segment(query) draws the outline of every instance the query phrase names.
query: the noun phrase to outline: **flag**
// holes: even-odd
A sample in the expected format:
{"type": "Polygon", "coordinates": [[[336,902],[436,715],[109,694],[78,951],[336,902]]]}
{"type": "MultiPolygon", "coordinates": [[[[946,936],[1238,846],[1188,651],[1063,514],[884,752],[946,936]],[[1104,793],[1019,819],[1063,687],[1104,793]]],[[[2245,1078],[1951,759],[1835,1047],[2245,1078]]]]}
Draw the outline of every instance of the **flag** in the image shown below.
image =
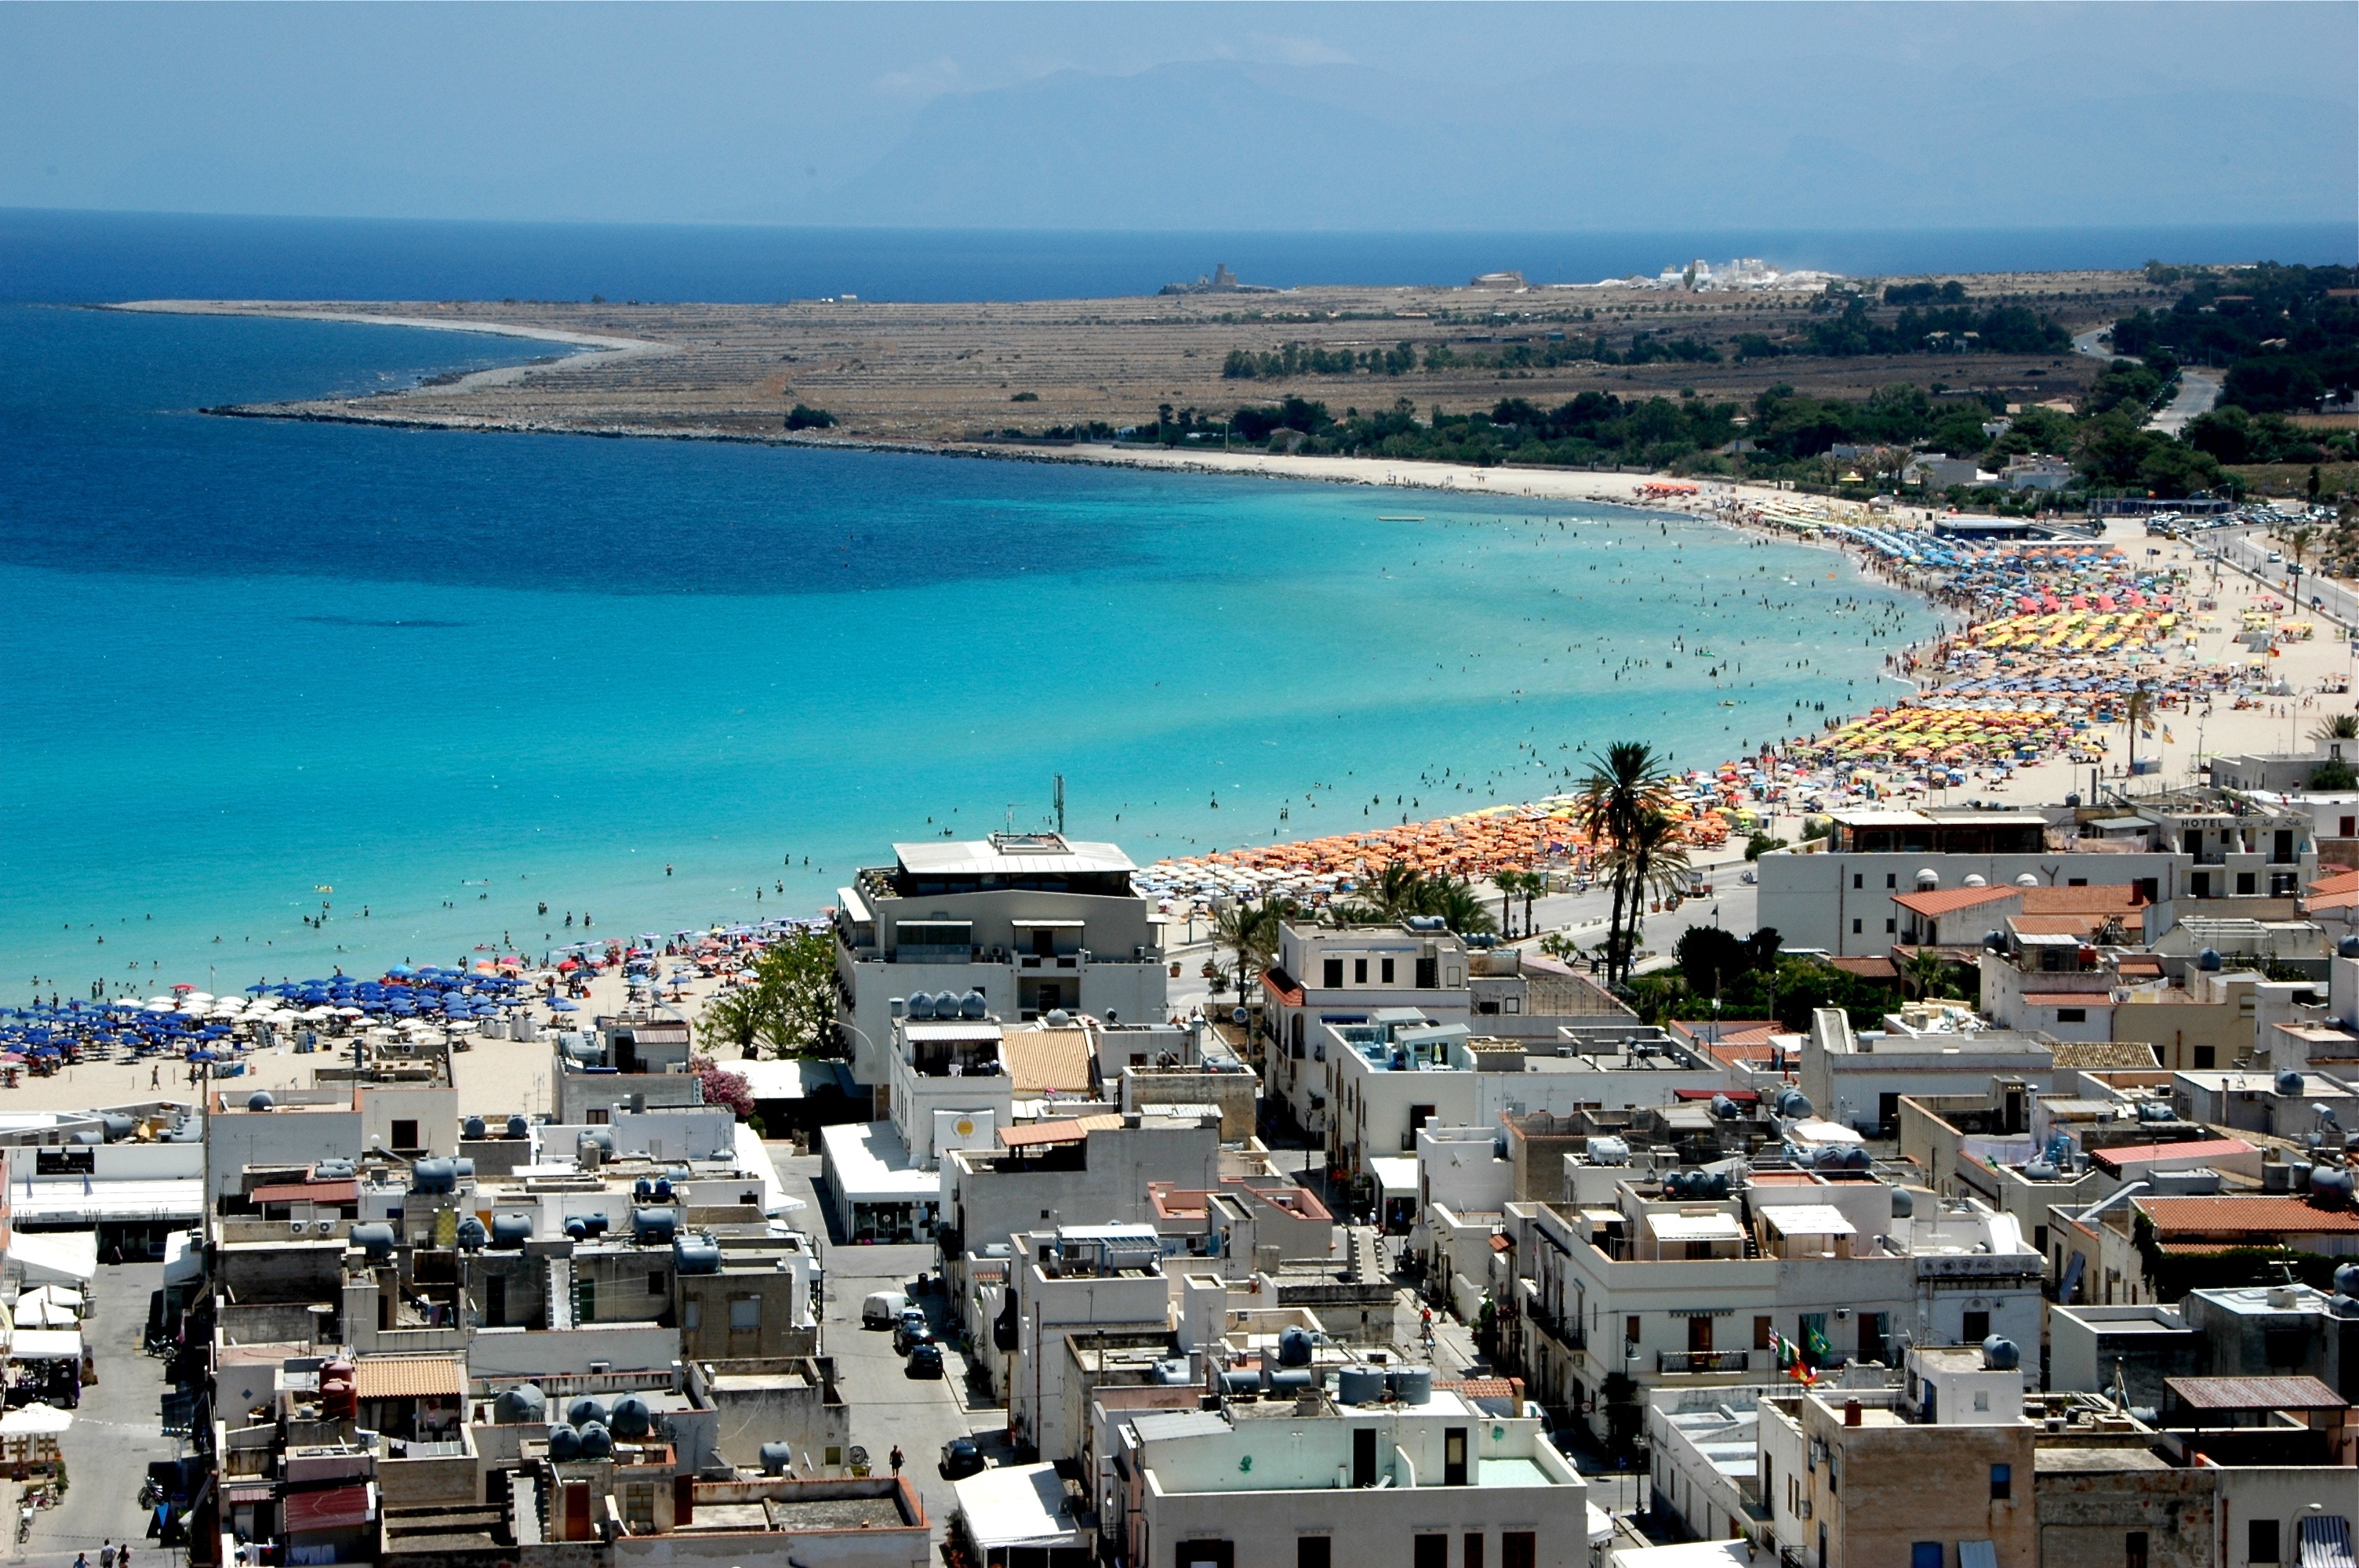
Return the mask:
{"type": "Polygon", "coordinates": [[[2166,725],[2162,730],[2162,739],[2166,744],[2175,744],[2175,740],[2169,728],[2166,725]]]}

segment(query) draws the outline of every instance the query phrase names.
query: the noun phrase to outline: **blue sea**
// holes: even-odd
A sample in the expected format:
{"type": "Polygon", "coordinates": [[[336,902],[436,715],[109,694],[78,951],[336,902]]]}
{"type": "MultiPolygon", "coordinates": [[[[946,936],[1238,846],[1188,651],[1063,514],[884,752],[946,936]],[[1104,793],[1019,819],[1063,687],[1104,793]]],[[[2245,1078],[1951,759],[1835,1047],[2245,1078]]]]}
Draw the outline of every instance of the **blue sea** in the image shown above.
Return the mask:
{"type": "MultiPolygon", "coordinates": [[[[397,328],[117,314],[56,301],[156,294],[583,294],[593,285],[514,236],[466,266],[411,233],[330,260],[224,220],[184,256],[161,239],[201,221],[109,222],[146,239],[33,302],[0,313],[0,993],[187,980],[214,990],[280,975],[460,958],[482,942],[561,943],[569,912],[614,935],[814,910],[895,839],[1044,824],[1061,773],[1070,832],[1120,841],[1139,860],[1443,814],[1561,788],[1587,748],[1634,736],[1702,765],[1872,698],[1887,647],[1931,630],[1930,614],[1821,553],[1626,511],[1300,483],[875,453],[397,430],[207,417],[206,405],[366,391],[533,356],[543,344],[397,328]]],[[[1182,253],[1033,236],[1058,293],[1152,285],[1182,253]]],[[[932,276],[905,254],[904,296],[1019,292],[974,283],[1022,271],[1005,248],[935,243],[932,276]]],[[[762,297],[686,266],[603,287],[644,297],[762,297]]],[[[895,288],[806,260],[778,271],[776,295],[895,288]]],[[[650,269],[696,248],[668,230],[639,254],[650,269]]],[[[14,214],[0,245],[41,227],[14,214]]]]}

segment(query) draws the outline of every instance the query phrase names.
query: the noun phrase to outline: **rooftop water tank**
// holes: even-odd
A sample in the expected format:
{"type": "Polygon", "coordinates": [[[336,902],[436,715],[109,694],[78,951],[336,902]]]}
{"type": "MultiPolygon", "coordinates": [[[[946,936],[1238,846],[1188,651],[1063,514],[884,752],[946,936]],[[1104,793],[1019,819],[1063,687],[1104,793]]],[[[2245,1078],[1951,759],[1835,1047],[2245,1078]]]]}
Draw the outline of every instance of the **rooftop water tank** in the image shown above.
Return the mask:
{"type": "Polygon", "coordinates": [[[1846,1164],[1846,1151],[1843,1146],[1830,1143],[1818,1147],[1813,1162],[1820,1170],[1841,1169],[1846,1164]]]}
{"type": "Polygon", "coordinates": [[[2321,1206],[2339,1207],[2347,1204],[2354,1195],[2354,1180],[2353,1172],[2347,1167],[2321,1164],[2313,1168],[2310,1179],[2311,1200],[2321,1206]]]}
{"type": "Polygon", "coordinates": [[[1896,1185],[1891,1190],[1891,1217],[1896,1219],[1913,1218],[1914,1202],[1913,1195],[1907,1189],[1896,1185]]]}
{"type": "Polygon", "coordinates": [[[1987,950],[1997,953],[2006,953],[2008,944],[2007,934],[2003,930],[1994,929],[1984,933],[1982,942],[1983,946],[1987,950]]]}
{"type": "Polygon", "coordinates": [[[1854,1144],[1846,1147],[1843,1161],[1844,1168],[1854,1170],[1863,1170],[1868,1168],[1871,1162],[1870,1156],[1864,1145],[1854,1144]]]}
{"type": "Polygon", "coordinates": [[[2277,1074],[2274,1081],[2277,1092],[2281,1095],[2299,1096],[2302,1094],[2304,1087],[2303,1076],[2299,1071],[2287,1070],[2277,1074]]]}
{"type": "Polygon", "coordinates": [[[578,1241],[586,1240],[590,1233],[585,1221],[581,1217],[573,1217],[567,1219],[564,1226],[564,1232],[569,1238],[578,1241]]]}
{"type": "Polygon", "coordinates": [[[988,1009],[987,1000],[983,991],[978,989],[969,992],[962,1000],[961,1005],[961,1016],[967,1020],[982,1020],[987,1016],[988,1009]]]}
{"type": "Polygon", "coordinates": [[[1295,1368],[1308,1367],[1312,1360],[1315,1342],[1311,1333],[1299,1326],[1289,1325],[1281,1330],[1278,1339],[1278,1363],[1281,1367],[1295,1368]]]}
{"type": "Polygon", "coordinates": [[[1798,1089],[1789,1087],[1778,1093],[1773,1107],[1776,1115],[1793,1119],[1809,1119],[1814,1115],[1814,1107],[1808,1098],[1798,1089]]]}
{"type": "Polygon", "coordinates": [[[580,1435],[571,1425],[560,1422],[549,1427],[548,1453],[550,1461],[560,1463],[575,1460],[581,1456],[582,1447],[580,1435]]]}
{"type": "Polygon", "coordinates": [[[1422,1405],[1430,1403],[1431,1399],[1433,1376],[1431,1368],[1427,1367],[1403,1368],[1393,1373],[1389,1379],[1393,1397],[1406,1405],[1422,1405]]]}
{"type": "Polygon", "coordinates": [[[321,1161],[313,1167],[312,1173],[315,1179],[348,1179],[354,1176],[355,1169],[353,1161],[339,1158],[321,1161]]]}
{"type": "Polygon", "coordinates": [[[467,1251],[480,1250],[487,1244],[488,1233],[479,1219],[471,1215],[462,1218],[458,1226],[456,1237],[459,1247],[467,1251]]]}
{"type": "Polygon", "coordinates": [[[2038,1182],[2057,1180],[2060,1173],[2055,1164],[2041,1157],[2035,1157],[2022,1166],[2022,1174],[2026,1180],[2038,1182]]]}
{"type": "Polygon", "coordinates": [[[565,1412],[567,1422],[578,1428],[584,1428],[592,1423],[604,1424],[608,1419],[608,1409],[603,1401],[590,1396],[580,1396],[569,1401],[566,1406],[565,1412]]]}
{"type": "Polygon", "coordinates": [[[915,991],[909,996],[907,1002],[906,1017],[912,1020],[930,1020],[933,1016],[934,1003],[931,992],[915,991]]]}
{"type": "Polygon", "coordinates": [[[633,1195],[635,1201],[644,1205],[653,1199],[654,1188],[652,1179],[643,1176],[636,1181],[633,1187],[633,1195]]]}
{"type": "Polygon", "coordinates": [[[2222,956],[2216,949],[2206,947],[2197,955],[2197,963],[2199,969],[2207,972],[2217,972],[2223,968],[2223,961],[2222,956]]]}
{"type": "Polygon", "coordinates": [[[520,1214],[495,1214],[491,1226],[490,1245],[494,1249],[519,1250],[532,1236],[533,1225],[529,1217],[520,1214]]]}
{"type": "Polygon", "coordinates": [[[603,1459],[612,1454],[613,1441],[608,1428],[602,1424],[594,1422],[580,1430],[581,1455],[585,1460],[603,1459]]]}
{"type": "Polygon", "coordinates": [[[1042,1022],[1048,1028],[1064,1028],[1070,1026],[1071,1020],[1071,1014],[1062,1008],[1051,1010],[1044,1015],[1042,1022]]]}
{"type": "Polygon", "coordinates": [[[78,1130],[71,1134],[69,1141],[76,1146],[98,1146],[104,1142],[103,1130],[96,1129],[78,1130]]]}
{"type": "Polygon", "coordinates": [[[632,1221],[634,1241],[642,1245],[662,1245],[669,1242],[677,1232],[678,1212],[670,1208],[650,1207],[634,1208],[632,1221]]]}
{"type": "Polygon", "coordinates": [[[783,1440],[762,1443],[758,1451],[759,1463],[765,1475],[782,1476],[788,1474],[792,1462],[791,1445],[783,1440]]]}
{"type": "Polygon", "coordinates": [[[422,1194],[447,1194],[455,1191],[458,1173],[454,1162],[449,1159],[436,1157],[419,1160],[412,1168],[411,1192],[422,1194]]]}
{"type": "Polygon", "coordinates": [[[354,1224],[349,1231],[349,1244],[363,1249],[370,1261],[380,1261],[391,1256],[395,1247],[395,1233],[392,1225],[381,1223],[354,1224]]]}
{"type": "Polygon", "coordinates": [[[485,1119],[480,1116],[469,1116],[462,1120],[462,1137],[471,1140],[481,1140],[486,1136],[485,1119]]]}
{"type": "Polygon", "coordinates": [[[657,1177],[654,1181],[652,1194],[653,1200],[658,1204],[669,1204],[673,1198],[672,1181],[669,1175],[657,1177]]]}
{"type": "Polygon", "coordinates": [[[580,1217],[589,1234],[593,1237],[604,1234],[609,1227],[609,1218],[603,1212],[586,1215],[580,1217]]]}
{"type": "Polygon", "coordinates": [[[512,1114],[506,1119],[506,1129],[507,1138],[514,1140],[528,1138],[530,1124],[528,1119],[524,1114],[512,1114]]]}
{"type": "Polygon", "coordinates": [[[1630,1158],[1630,1149],[1626,1141],[1621,1138],[1592,1136],[1588,1141],[1587,1152],[1590,1163],[1604,1166],[1626,1165],[1630,1158]]]}
{"type": "Polygon", "coordinates": [[[462,1156],[454,1159],[452,1162],[456,1177],[462,1181],[472,1181],[475,1174],[475,1162],[470,1157],[462,1156]]]}
{"type": "Polygon", "coordinates": [[[1257,1395],[1261,1388],[1261,1374],[1257,1368],[1232,1368],[1223,1369],[1219,1374],[1223,1390],[1232,1395],[1257,1395]]]}
{"type": "Polygon", "coordinates": [[[331,1420],[356,1418],[358,1402],[355,1368],[352,1362],[337,1359],[323,1364],[321,1373],[321,1390],[323,1413],[331,1420]]]}
{"type": "Polygon", "coordinates": [[[2359,1262],[2343,1264],[2336,1269],[2333,1275],[2333,1288],[2337,1295],[2348,1298],[2359,1298],[2359,1262]]]}
{"type": "Polygon", "coordinates": [[[2177,1119],[2176,1110],[2169,1100],[2147,1098],[2137,1102],[2136,1114],[2138,1120],[2145,1122],[2170,1121],[2177,1119]]]}
{"type": "Polygon", "coordinates": [[[1337,1403],[1351,1406],[1382,1403],[1386,1396],[1386,1376],[1380,1368],[1361,1365],[1340,1368],[1337,1377],[1337,1403]]]}
{"type": "Polygon", "coordinates": [[[679,1236],[672,1241],[675,1272],[680,1275],[707,1275],[719,1273],[722,1263],[722,1253],[717,1242],[708,1236],[679,1236]]]}
{"type": "Polygon", "coordinates": [[[272,1109],[275,1104],[273,1097],[266,1091],[257,1091],[249,1096],[247,1102],[247,1109],[252,1112],[266,1112],[272,1109]]]}
{"type": "Polygon", "coordinates": [[[103,1115],[101,1119],[105,1141],[110,1143],[131,1136],[136,1128],[138,1122],[133,1118],[123,1113],[109,1112],[103,1115]]]}
{"type": "Polygon", "coordinates": [[[2014,1370],[2020,1367],[2020,1351],[2015,1342],[2003,1336],[1993,1335],[1981,1342],[1984,1368],[1992,1370],[2014,1370]]]}
{"type": "Polygon", "coordinates": [[[1722,1119],[1736,1119],[1742,1113],[1736,1102],[1725,1093],[1714,1093],[1710,1103],[1711,1113],[1716,1118],[1722,1119]]]}
{"type": "Polygon", "coordinates": [[[1184,1387],[1191,1382],[1189,1360],[1184,1357],[1158,1359],[1154,1364],[1153,1376],[1156,1384],[1168,1387],[1184,1387]]]}
{"type": "Polygon", "coordinates": [[[494,1401],[494,1420],[495,1424],[538,1424],[546,1419],[546,1397],[537,1384],[527,1382],[504,1390],[494,1401]]]}
{"type": "Polygon", "coordinates": [[[2341,937],[2336,949],[2339,957],[2359,958],[2359,934],[2341,937]]]}
{"type": "Polygon", "coordinates": [[[614,1401],[609,1429],[615,1437],[627,1441],[637,1441],[647,1436],[652,1427],[652,1411],[645,1400],[635,1395],[626,1395],[614,1401]]]}
{"type": "Polygon", "coordinates": [[[1296,1396],[1315,1387],[1317,1380],[1316,1374],[1308,1368],[1278,1369],[1268,1376],[1268,1389],[1271,1393],[1281,1397],[1296,1396]]]}

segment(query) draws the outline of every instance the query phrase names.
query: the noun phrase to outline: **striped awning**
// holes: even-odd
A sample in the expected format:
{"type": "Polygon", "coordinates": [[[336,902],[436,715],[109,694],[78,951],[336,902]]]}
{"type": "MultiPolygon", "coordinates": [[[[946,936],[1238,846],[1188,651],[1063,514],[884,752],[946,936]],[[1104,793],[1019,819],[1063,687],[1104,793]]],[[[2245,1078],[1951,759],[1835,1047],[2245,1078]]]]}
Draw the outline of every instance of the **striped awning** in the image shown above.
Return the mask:
{"type": "Polygon", "coordinates": [[[2299,1568],[2354,1568],[2354,1557],[2348,1520],[2341,1515],[2303,1516],[2299,1524],[2299,1568]]]}

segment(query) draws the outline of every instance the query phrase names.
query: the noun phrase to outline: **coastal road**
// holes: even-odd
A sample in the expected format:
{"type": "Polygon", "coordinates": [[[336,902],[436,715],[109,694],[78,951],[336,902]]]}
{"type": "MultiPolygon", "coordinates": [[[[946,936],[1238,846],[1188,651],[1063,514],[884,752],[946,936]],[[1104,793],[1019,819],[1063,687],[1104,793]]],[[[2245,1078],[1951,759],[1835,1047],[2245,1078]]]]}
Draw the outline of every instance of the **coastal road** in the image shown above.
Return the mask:
{"type": "Polygon", "coordinates": [[[2281,541],[2258,527],[2249,530],[2212,530],[2201,536],[2206,548],[2217,548],[2222,561],[2261,585],[2308,606],[2315,600],[2319,612],[2348,628],[2359,627],[2359,594],[2348,584],[2305,570],[2297,582],[2287,562],[2271,564],[2267,557],[2273,549],[2283,555],[2281,541]]]}
{"type": "Polygon", "coordinates": [[[2212,373],[2182,367],[2178,389],[2170,403],[2149,417],[2146,427],[2174,437],[2179,437],[2192,419],[2210,411],[2216,405],[2221,390],[2221,379],[2212,373]]]}

